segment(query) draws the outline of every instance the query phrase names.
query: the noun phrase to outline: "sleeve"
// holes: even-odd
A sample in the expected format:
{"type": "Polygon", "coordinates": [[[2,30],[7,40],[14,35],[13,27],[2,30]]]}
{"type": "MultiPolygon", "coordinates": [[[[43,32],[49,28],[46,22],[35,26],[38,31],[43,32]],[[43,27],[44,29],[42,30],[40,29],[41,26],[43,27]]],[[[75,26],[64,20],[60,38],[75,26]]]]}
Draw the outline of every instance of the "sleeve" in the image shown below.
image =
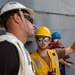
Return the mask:
{"type": "Polygon", "coordinates": [[[57,48],[56,51],[58,55],[59,59],[61,58],[65,59],[65,49],[64,48],[60,49],[62,48],[57,48]]]}
{"type": "Polygon", "coordinates": [[[15,46],[5,41],[6,42],[0,42],[0,75],[17,75],[19,67],[19,58],[17,50],[15,46]]]}

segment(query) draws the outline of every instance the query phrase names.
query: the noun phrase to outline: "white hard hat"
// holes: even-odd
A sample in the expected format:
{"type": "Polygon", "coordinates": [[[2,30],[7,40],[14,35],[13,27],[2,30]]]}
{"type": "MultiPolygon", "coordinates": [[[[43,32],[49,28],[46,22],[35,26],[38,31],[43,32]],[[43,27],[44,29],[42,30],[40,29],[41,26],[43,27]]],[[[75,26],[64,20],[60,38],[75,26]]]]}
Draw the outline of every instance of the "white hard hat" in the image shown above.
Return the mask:
{"type": "Polygon", "coordinates": [[[29,12],[30,16],[34,19],[35,15],[34,11],[32,9],[28,8],[21,4],[15,1],[13,1],[6,3],[1,9],[0,16],[4,14],[9,11],[19,9],[25,10],[29,12]]]}

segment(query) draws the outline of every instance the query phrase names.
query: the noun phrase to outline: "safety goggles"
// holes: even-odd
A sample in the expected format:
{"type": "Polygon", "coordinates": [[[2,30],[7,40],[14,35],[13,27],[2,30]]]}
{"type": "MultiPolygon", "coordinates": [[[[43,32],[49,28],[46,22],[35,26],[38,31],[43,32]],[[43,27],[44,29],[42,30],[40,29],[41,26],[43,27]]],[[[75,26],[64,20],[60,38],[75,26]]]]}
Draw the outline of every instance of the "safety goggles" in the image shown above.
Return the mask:
{"type": "Polygon", "coordinates": [[[42,41],[45,40],[43,41],[48,42],[50,39],[50,37],[38,37],[36,38],[38,41],[42,41]]]}
{"type": "Polygon", "coordinates": [[[58,39],[55,39],[52,41],[57,42],[58,42],[58,39]]]}
{"type": "Polygon", "coordinates": [[[24,18],[25,18],[31,22],[33,25],[33,18],[31,16],[25,15],[24,14],[24,18]]]}

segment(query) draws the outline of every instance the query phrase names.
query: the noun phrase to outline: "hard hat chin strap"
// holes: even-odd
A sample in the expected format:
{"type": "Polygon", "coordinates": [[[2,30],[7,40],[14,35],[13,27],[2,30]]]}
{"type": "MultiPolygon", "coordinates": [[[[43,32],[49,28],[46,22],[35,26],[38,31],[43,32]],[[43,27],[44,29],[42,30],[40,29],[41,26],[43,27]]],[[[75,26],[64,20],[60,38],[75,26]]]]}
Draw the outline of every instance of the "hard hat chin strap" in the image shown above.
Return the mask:
{"type": "Polygon", "coordinates": [[[23,22],[26,33],[27,37],[27,39],[29,34],[28,33],[28,29],[26,25],[26,24],[23,13],[20,8],[19,11],[21,18],[23,22]]]}

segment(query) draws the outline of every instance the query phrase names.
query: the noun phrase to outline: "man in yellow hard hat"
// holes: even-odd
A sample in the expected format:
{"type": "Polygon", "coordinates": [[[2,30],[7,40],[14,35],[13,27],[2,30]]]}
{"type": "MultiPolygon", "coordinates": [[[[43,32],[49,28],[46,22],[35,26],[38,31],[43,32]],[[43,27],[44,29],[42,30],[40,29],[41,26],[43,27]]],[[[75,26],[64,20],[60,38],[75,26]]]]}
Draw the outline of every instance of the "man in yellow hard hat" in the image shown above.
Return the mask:
{"type": "Polygon", "coordinates": [[[0,23],[1,23],[0,25],[6,29],[6,34],[4,34],[1,36],[0,37],[0,75],[35,75],[34,70],[32,68],[32,64],[31,64],[32,62],[30,56],[30,55],[24,46],[25,42],[26,44],[27,39],[33,36],[34,34],[34,30],[35,24],[34,26],[33,22],[35,15],[34,11],[32,9],[28,8],[21,4],[15,1],[12,1],[7,3],[1,8],[0,13],[0,23]]]}
{"type": "Polygon", "coordinates": [[[75,52],[75,42],[71,47],[57,50],[57,53],[56,50],[53,49],[51,50],[48,49],[48,46],[50,42],[51,38],[51,32],[47,27],[43,26],[39,28],[38,28],[35,34],[35,37],[38,48],[35,52],[31,54],[31,58],[32,58],[35,70],[36,74],[37,75],[60,75],[59,65],[58,56],[59,56],[60,59],[61,57],[64,58],[66,54],[67,55],[70,54],[74,52],[75,52]],[[57,54],[58,52],[58,55],[57,54]]]}

